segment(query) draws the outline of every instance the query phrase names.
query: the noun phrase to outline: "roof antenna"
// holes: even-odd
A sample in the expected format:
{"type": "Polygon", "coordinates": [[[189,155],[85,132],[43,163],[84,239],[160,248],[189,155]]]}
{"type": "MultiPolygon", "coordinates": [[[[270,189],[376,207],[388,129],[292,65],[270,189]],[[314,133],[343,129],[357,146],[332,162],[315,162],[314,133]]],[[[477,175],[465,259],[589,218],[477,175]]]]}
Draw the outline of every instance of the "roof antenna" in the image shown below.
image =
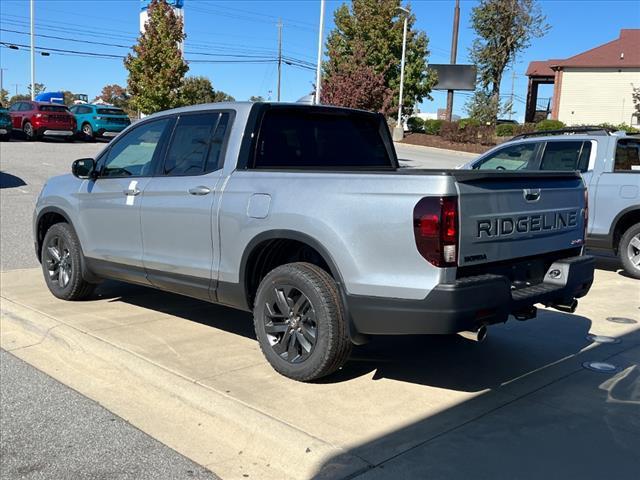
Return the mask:
{"type": "Polygon", "coordinates": [[[621,60],[624,59],[624,52],[621,52],[620,57],[621,60]]]}

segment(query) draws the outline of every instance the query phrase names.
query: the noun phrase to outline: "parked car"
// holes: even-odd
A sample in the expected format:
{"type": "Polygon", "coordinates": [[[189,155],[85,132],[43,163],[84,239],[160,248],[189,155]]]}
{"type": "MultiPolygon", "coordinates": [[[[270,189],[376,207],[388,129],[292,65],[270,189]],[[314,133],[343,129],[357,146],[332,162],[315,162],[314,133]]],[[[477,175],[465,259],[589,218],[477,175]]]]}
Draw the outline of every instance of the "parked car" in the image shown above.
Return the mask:
{"type": "Polygon", "coordinates": [[[19,101],[10,106],[9,111],[12,121],[14,131],[21,131],[28,140],[37,140],[45,136],[52,136],[64,138],[68,140],[72,140],[76,126],[74,118],[66,106],[52,103],[47,103],[32,101],[19,101]]]}
{"type": "Polygon", "coordinates": [[[48,179],[34,211],[35,248],[49,291],[66,301],[86,298],[100,279],[109,278],[145,285],[253,312],[256,335],[265,357],[279,373],[304,382],[335,372],[347,359],[352,345],[365,342],[373,334],[450,334],[463,331],[474,340],[483,340],[488,325],[506,321],[510,314],[523,321],[535,317],[538,302],[571,313],[593,282],[594,259],[582,254],[587,215],[585,185],[577,172],[514,172],[401,169],[383,115],[335,107],[247,102],[200,105],[156,113],[127,128],[94,159],[75,160],[71,174],[48,179]]]}
{"type": "Polygon", "coordinates": [[[8,110],[0,105],[0,141],[7,141],[10,139],[12,130],[12,124],[10,115],[8,110]]]}
{"type": "Polygon", "coordinates": [[[70,111],[75,115],[78,136],[87,140],[93,140],[97,137],[103,137],[110,138],[114,137],[131,123],[127,114],[121,109],[116,107],[110,106],[91,104],[80,104],[70,107],[70,111]]]}
{"type": "Polygon", "coordinates": [[[612,252],[618,255],[626,273],[640,280],[640,136],[617,132],[599,127],[578,127],[549,132],[541,132],[520,135],[486,153],[463,167],[485,171],[494,169],[507,171],[542,170],[580,170],[588,188],[590,209],[588,226],[587,247],[597,250],[612,252]]]}

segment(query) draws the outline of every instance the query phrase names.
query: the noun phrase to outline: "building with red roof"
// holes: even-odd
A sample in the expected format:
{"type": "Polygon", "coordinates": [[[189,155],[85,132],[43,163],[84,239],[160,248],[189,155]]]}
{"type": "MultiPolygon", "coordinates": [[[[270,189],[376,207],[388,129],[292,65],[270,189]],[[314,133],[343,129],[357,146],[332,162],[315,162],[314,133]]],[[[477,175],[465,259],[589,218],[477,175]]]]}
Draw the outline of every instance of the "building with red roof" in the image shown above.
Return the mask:
{"type": "Polygon", "coordinates": [[[529,78],[525,121],[530,122],[546,118],[549,113],[552,119],[560,120],[569,125],[590,125],[604,123],[618,124],[623,123],[637,125],[640,121],[636,114],[632,96],[633,88],[640,88],[640,29],[622,29],[617,39],[566,59],[557,59],[542,61],[533,61],[529,64],[526,74],[529,78]],[[538,104],[538,87],[542,84],[553,84],[553,97],[547,108],[541,108],[538,104]]]}

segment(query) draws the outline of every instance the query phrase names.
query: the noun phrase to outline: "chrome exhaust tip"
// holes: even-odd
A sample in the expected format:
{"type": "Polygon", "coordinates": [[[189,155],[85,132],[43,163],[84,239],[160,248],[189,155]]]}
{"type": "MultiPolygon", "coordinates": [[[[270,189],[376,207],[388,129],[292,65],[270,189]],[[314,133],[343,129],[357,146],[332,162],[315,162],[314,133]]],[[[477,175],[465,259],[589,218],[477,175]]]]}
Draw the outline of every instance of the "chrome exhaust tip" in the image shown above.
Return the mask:
{"type": "Polygon", "coordinates": [[[488,332],[487,328],[484,324],[475,331],[464,331],[457,333],[462,337],[468,340],[474,341],[478,343],[482,342],[486,339],[488,332]]]}

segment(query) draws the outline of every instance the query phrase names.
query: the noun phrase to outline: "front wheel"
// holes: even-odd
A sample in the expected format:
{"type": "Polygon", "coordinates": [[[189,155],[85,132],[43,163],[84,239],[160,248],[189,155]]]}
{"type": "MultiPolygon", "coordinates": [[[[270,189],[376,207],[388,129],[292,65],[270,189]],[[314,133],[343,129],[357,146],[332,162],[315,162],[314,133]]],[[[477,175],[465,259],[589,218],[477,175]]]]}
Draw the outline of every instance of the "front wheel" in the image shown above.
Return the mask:
{"type": "Polygon", "coordinates": [[[640,223],[629,227],[621,238],[618,248],[618,253],[625,272],[636,279],[640,279],[640,223]]]}
{"type": "Polygon", "coordinates": [[[32,125],[30,122],[26,122],[23,127],[23,132],[25,136],[28,141],[32,141],[36,139],[36,135],[32,125]]]}
{"type": "Polygon", "coordinates": [[[254,324],[257,338],[263,353],[274,369],[285,376],[298,381],[310,381],[333,373],[345,363],[351,351],[352,345],[348,333],[344,311],[336,283],[327,272],[312,264],[299,262],[280,266],[271,271],[261,282],[257,292],[254,309],[254,324]]]}
{"type": "Polygon", "coordinates": [[[44,237],[41,255],[42,267],[46,284],[53,295],[64,300],[83,300],[92,294],[95,285],[85,281],[82,275],[82,253],[79,242],[71,226],[66,223],[57,223],[50,227],[44,237]]]}

